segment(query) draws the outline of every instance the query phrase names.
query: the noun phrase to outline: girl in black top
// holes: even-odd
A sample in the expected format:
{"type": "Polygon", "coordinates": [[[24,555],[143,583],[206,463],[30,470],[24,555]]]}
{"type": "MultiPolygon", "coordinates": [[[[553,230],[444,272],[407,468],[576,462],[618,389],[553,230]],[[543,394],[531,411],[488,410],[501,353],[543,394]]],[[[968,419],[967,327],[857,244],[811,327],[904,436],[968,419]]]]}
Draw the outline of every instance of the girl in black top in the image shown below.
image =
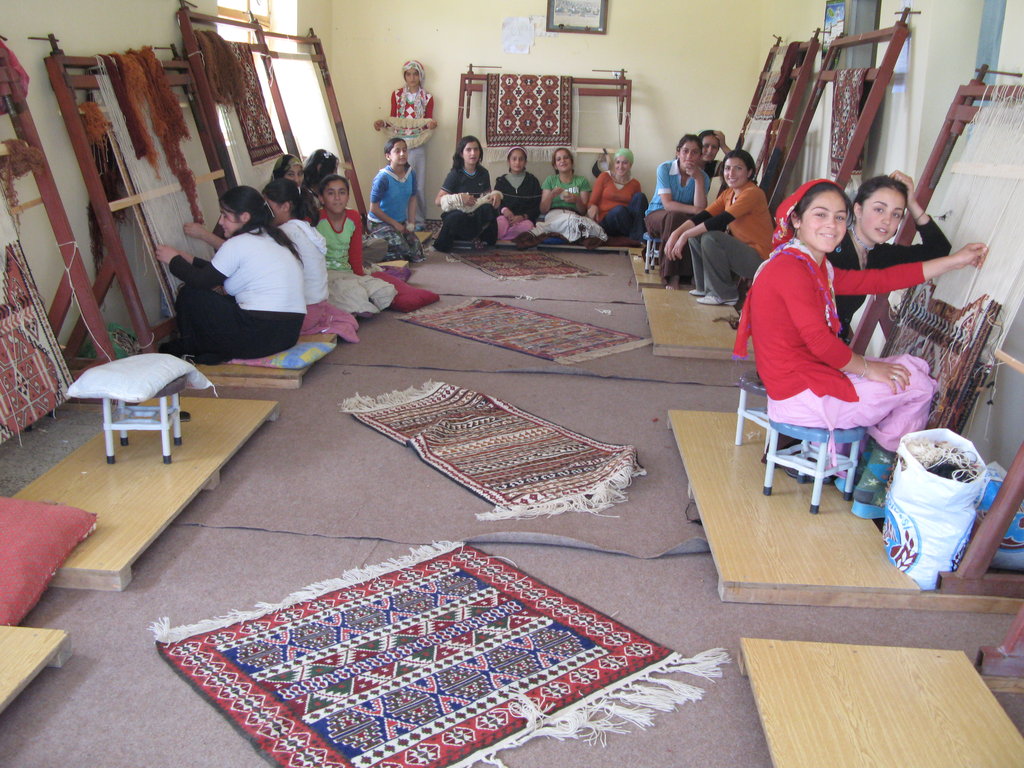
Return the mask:
{"type": "MultiPolygon", "coordinates": [[[[915,200],[913,180],[899,170],[887,176],[878,176],[867,180],[860,187],[854,202],[854,220],[842,242],[827,258],[834,267],[847,270],[884,268],[898,264],[925,261],[948,255],[951,250],[950,243],[937,225],[915,200]],[[896,245],[886,242],[895,235],[907,213],[913,217],[923,241],[917,245],[896,245]]],[[[850,339],[852,317],[864,302],[865,296],[836,296],[838,314],[842,324],[841,336],[846,340],[850,339]]]]}
{"type": "MultiPolygon", "coordinates": [[[[456,195],[461,196],[461,207],[470,209],[477,199],[491,191],[491,184],[488,170],[482,164],[482,146],[476,137],[467,135],[460,139],[453,157],[453,165],[435,199],[436,205],[442,205],[443,198],[456,195]]],[[[496,205],[500,205],[500,196],[495,196],[494,204],[482,204],[470,210],[449,210],[441,214],[442,225],[432,245],[436,251],[449,252],[455,240],[474,240],[478,237],[491,246],[497,241],[496,205]]]]}
{"type": "Polygon", "coordinates": [[[540,202],[543,194],[540,183],[536,176],[526,171],[527,157],[525,149],[519,146],[510,148],[507,154],[509,172],[498,177],[495,183],[495,190],[502,193],[500,215],[497,220],[499,239],[511,240],[519,234],[531,230],[540,216],[540,202]]]}

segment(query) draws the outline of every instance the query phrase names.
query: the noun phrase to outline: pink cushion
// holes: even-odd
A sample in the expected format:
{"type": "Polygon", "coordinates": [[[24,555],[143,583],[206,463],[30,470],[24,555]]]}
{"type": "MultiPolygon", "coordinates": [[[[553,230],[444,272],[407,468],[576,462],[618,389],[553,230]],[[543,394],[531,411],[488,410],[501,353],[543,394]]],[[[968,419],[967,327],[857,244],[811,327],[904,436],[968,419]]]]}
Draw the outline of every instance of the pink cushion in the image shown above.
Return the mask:
{"type": "Polygon", "coordinates": [[[95,527],[97,515],[80,509],[62,505],[0,497],[0,625],[15,625],[35,606],[53,576],[77,544],[87,537],[95,527]]]}

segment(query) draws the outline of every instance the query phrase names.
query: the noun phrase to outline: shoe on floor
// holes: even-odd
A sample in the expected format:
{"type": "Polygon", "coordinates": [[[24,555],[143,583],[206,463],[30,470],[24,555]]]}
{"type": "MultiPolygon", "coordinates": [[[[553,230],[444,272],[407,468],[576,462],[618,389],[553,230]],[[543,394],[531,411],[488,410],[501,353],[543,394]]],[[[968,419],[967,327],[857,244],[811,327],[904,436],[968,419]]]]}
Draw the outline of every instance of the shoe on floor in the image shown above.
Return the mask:
{"type": "Polygon", "coordinates": [[[524,250],[536,247],[540,241],[540,237],[529,232],[524,232],[517,236],[513,241],[516,248],[520,250],[524,250]]]}
{"type": "Polygon", "coordinates": [[[733,306],[737,303],[737,299],[724,300],[712,293],[707,293],[707,294],[698,298],[697,302],[705,305],[728,306],[733,306]]]}
{"type": "Polygon", "coordinates": [[[689,291],[689,294],[696,297],[703,297],[707,295],[706,291],[700,289],[694,288],[689,291]]]}
{"type": "Polygon", "coordinates": [[[581,245],[588,250],[595,250],[603,245],[605,241],[597,237],[588,237],[581,240],[581,245]]]}

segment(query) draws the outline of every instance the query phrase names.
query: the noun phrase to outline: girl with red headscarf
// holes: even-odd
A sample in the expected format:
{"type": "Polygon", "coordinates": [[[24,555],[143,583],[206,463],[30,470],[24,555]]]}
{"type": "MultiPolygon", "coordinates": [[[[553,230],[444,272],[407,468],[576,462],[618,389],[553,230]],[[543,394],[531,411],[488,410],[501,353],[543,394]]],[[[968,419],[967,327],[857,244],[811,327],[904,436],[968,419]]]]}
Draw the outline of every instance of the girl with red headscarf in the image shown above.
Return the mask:
{"type": "MultiPolygon", "coordinates": [[[[840,325],[835,296],[873,294],[910,287],[952,270],[980,264],[988,250],[984,244],[972,243],[952,255],[925,262],[903,264],[880,270],[851,271],[833,268],[825,257],[844,237],[852,206],[840,187],[827,179],[808,182],[781,204],[777,212],[772,254],[757,273],[742,312],[735,350],[736,357],[746,357],[748,339],[752,336],[758,372],[768,392],[768,415],[774,421],[833,430],[865,426],[877,445],[868,458],[869,467],[891,467],[901,436],[925,427],[936,385],[924,361],[908,355],[873,360],[853,352],[839,339],[840,325]]],[[[864,473],[855,493],[861,516],[881,516],[887,473],[882,469],[864,473]]]]}

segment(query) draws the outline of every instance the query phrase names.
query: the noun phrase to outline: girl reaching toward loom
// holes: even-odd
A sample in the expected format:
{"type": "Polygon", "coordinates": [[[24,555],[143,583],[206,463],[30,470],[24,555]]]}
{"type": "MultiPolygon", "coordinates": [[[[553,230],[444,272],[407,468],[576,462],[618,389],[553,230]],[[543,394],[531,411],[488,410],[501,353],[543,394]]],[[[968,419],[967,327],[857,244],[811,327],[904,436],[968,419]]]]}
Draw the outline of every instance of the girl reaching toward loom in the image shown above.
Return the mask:
{"type": "Polygon", "coordinates": [[[502,197],[500,193],[492,193],[489,172],[482,164],[482,146],[475,136],[468,135],[462,137],[457,144],[452,166],[435,198],[435,204],[442,207],[441,228],[435,238],[433,246],[435,250],[448,253],[456,240],[475,240],[479,238],[489,245],[494,245],[498,236],[497,213],[502,197]]]}
{"type": "Polygon", "coordinates": [[[328,276],[325,258],[327,251],[326,239],[305,220],[300,189],[287,179],[276,179],[263,188],[263,194],[273,214],[273,224],[288,236],[296,248],[302,263],[306,316],[301,331],[302,335],[323,333],[336,334],[348,342],[358,342],[358,322],[352,314],[329,303],[328,276]]]}
{"type": "Polygon", "coordinates": [[[639,181],[632,177],[631,172],[635,155],[627,148],[621,148],[614,153],[608,171],[601,173],[596,180],[589,202],[588,216],[598,222],[610,237],[621,236],[638,242],[643,238],[645,212],[648,206],[648,198],[644,195],[639,181]]]}
{"type": "Polygon", "coordinates": [[[391,138],[384,144],[384,154],[388,163],[373,179],[370,196],[371,207],[368,216],[371,237],[387,241],[388,258],[406,260],[416,263],[424,261],[422,244],[415,234],[415,217],[417,206],[415,194],[416,172],[408,166],[406,142],[400,138],[391,138]]]}
{"type": "Polygon", "coordinates": [[[433,117],[433,98],[424,88],[425,73],[423,65],[418,60],[408,60],[402,66],[404,84],[392,93],[390,101],[390,119],[375,120],[374,127],[377,131],[387,130],[395,137],[404,139],[407,145],[409,166],[415,171],[416,184],[415,191],[417,202],[415,230],[424,230],[426,169],[425,146],[430,139],[437,124],[433,117]]]}
{"type": "Polygon", "coordinates": [[[320,193],[323,207],[317,229],[326,239],[327,250],[328,286],[331,303],[350,311],[349,307],[360,306],[362,312],[374,313],[386,307],[404,312],[409,312],[439,300],[439,295],[430,291],[414,287],[383,270],[366,275],[362,258],[362,228],[358,214],[348,208],[349,196],[349,183],[343,176],[330,175],[321,180],[320,193]]]}
{"type": "Polygon", "coordinates": [[[955,269],[980,265],[988,250],[984,244],[973,243],[951,255],[923,262],[901,264],[881,270],[847,270],[834,268],[826,257],[844,237],[852,206],[839,186],[827,179],[808,182],[779,206],[773,243],[778,245],[757,273],[743,308],[734,352],[736,357],[746,357],[748,340],[752,335],[758,372],[768,392],[768,415],[774,421],[833,430],[865,426],[875,442],[874,450],[865,453],[867,465],[855,492],[855,513],[863,517],[881,516],[885,487],[901,436],[925,427],[936,385],[924,360],[908,355],[873,360],[852,352],[839,338],[840,326],[835,295],[874,293],[910,287],[955,269]]]}
{"type": "MultiPolygon", "coordinates": [[[[912,178],[900,171],[895,171],[887,176],[877,176],[863,182],[858,190],[853,206],[853,219],[840,245],[828,255],[828,260],[837,268],[854,270],[883,268],[903,263],[925,261],[948,255],[951,250],[951,245],[939,227],[914,198],[914,184],[912,178]],[[896,233],[908,213],[914,220],[923,242],[916,245],[896,245],[888,242],[896,233]]],[[[851,325],[853,316],[865,301],[865,295],[837,296],[836,302],[842,329],[841,336],[847,341],[852,336],[851,325]]]]}
{"type": "Polygon", "coordinates": [[[556,235],[571,243],[580,242],[586,249],[595,249],[604,243],[608,237],[603,228],[594,220],[586,216],[591,192],[590,182],[585,177],[576,175],[573,156],[569,149],[562,147],[553,151],[552,166],[556,173],[546,178],[542,186],[543,192],[540,209],[545,215],[544,221],[538,223],[532,230],[517,237],[515,241],[516,247],[522,249],[532,248],[549,235],[556,235]]]}
{"type": "Polygon", "coordinates": [[[273,225],[271,212],[258,190],[240,185],[221,195],[219,224],[228,239],[222,241],[212,235],[206,241],[220,243],[213,259],[208,261],[165,245],[157,245],[156,255],[184,285],[180,288],[175,304],[179,339],[160,346],[162,351],[181,356],[189,355],[202,364],[213,364],[236,358],[260,358],[288,349],[296,344],[305,316],[302,264],[290,238],[273,225]]]}
{"type": "Polygon", "coordinates": [[[507,151],[508,173],[497,177],[494,189],[502,194],[501,207],[497,222],[498,240],[512,240],[520,234],[529,231],[540,216],[540,203],[542,196],[541,184],[536,177],[526,170],[527,162],[527,154],[524,148],[516,146],[507,151]]]}

